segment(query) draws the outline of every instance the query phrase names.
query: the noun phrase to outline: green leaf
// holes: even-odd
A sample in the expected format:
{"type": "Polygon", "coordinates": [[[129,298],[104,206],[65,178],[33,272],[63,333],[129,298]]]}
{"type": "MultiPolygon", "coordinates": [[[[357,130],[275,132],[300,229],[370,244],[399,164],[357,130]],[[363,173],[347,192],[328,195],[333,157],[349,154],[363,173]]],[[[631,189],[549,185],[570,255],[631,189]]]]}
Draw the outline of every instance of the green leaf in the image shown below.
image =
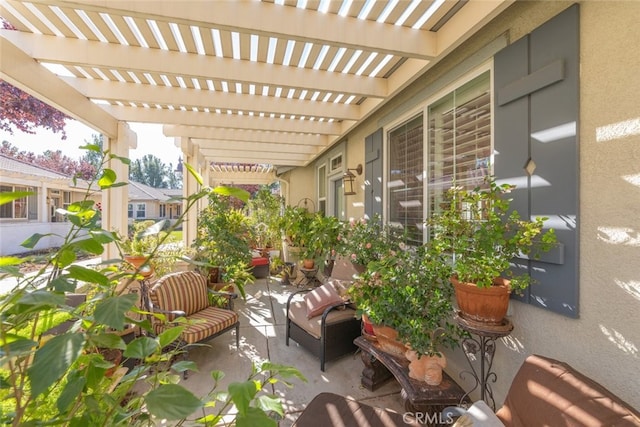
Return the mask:
{"type": "Polygon", "coordinates": [[[250,407],[246,414],[238,414],[236,418],[236,427],[277,427],[278,423],[261,410],[257,408],[250,407]]]}
{"type": "Polygon", "coordinates": [[[158,349],[160,348],[158,342],[151,338],[143,336],[135,339],[128,344],[123,354],[125,357],[130,358],[143,359],[148,356],[154,353],[158,349]]]}
{"type": "Polygon", "coordinates": [[[90,231],[90,235],[92,236],[94,240],[102,244],[105,244],[110,243],[116,240],[117,240],[117,235],[116,237],[115,233],[100,229],[101,230],[94,230],[90,231]]]}
{"type": "Polygon", "coordinates": [[[277,374],[284,378],[288,378],[295,377],[299,379],[304,382],[307,382],[307,380],[301,372],[297,369],[291,366],[276,364],[270,362],[266,362],[261,365],[260,370],[263,371],[270,371],[273,375],[277,374]]]}
{"type": "Polygon", "coordinates": [[[201,175],[189,164],[187,163],[183,163],[184,166],[191,175],[195,178],[199,185],[203,185],[203,179],[201,175]]]}
{"type": "Polygon", "coordinates": [[[158,340],[161,347],[165,347],[176,340],[184,330],[185,326],[179,326],[168,329],[164,331],[158,336],[158,340]]]}
{"type": "Polygon", "coordinates": [[[277,413],[282,417],[284,416],[284,412],[282,404],[279,398],[277,397],[266,395],[262,395],[257,397],[256,401],[257,403],[257,407],[266,412],[272,411],[277,413]]]}
{"type": "Polygon", "coordinates": [[[104,249],[102,244],[93,238],[85,239],[73,242],[73,246],[90,253],[99,255],[103,253],[104,249]]]}
{"type": "Polygon", "coordinates": [[[24,262],[24,259],[23,259],[16,257],[0,257],[0,267],[4,267],[9,266],[18,265],[24,262]]]}
{"type": "Polygon", "coordinates": [[[0,192],[0,205],[8,203],[18,199],[26,197],[35,194],[34,192],[24,191],[19,191],[17,192],[0,192]]]}
{"type": "Polygon", "coordinates": [[[78,265],[73,265],[68,268],[69,275],[70,277],[84,282],[95,283],[100,284],[105,286],[109,284],[109,279],[103,274],[92,269],[88,268],[78,265]]]}
{"type": "Polygon", "coordinates": [[[56,258],[56,264],[61,267],[65,267],[71,265],[77,258],[77,257],[74,251],[67,247],[68,248],[61,249],[58,254],[56,258]]]}
{"type": "Polygon", "coordinates": [[[5,336],[0,339],[0,355],[4,357],[5,356],[9,356],[13,357],[22,355],[30,353],[37,345],[36,341],[31,340],[19,335],[13,334],[5,334],[5,336]]]}
{"type": "Polygon", "coordinates": [[[172,384],[165,384],[150,392],[145,397],[145,402],[150,413],[160,419],[175,420],[181,419],[190,415],[195,411],[202,407],[202,402],[193,394],[180,385],[172,384]]]}
{"type": "Polygon", "coordinates": [[[86,383],[86,378],[79,376],[75,376],[72,378],[70,378],[57,400],[56,405],[58,409],[61,413],[65,413],[73,402],[75,402],[82,391],[86,383]]]}
{"type": "Polygon", "coordinates": [[[258,387],[256,385],[253,381],[249,380],[241,383],[235,382],[230,384],[228,388],[231,398],[233,402],[236,406],[240,414],[246,414],[249,407],[250,401],[254,398],[258,391],[258,387]]]}
{"type": "Polygon", "coordinates": [[[45,234],[35,233],[21,243],[21,246],[29,249],[33,249],[42,238],[52,235],[51,233],[45,234]]]}
{"type": "Polygon", "coordinates": [[[181,361],[177,362],[172,365],[172,369],[176,371],[177,372],[183,372],[189,370],[194,372],[198,372],[197,364],[192,361],[181,361]]]}
{"type": "Polygon", "coordinates": [[[111,327],[116,330],[123,330],[125,323],[125,313],[131,310],[131,309],[138,300],[138,295],[134,294],[119,295],[121,296],[110,297],[103,300],[97,305],[94,314],[95,320],[100,323],[111,327]]]}
{"type": "Polygon", "coordinates": [[[223,371],[217,370],[213,370],[215,371],[211,371],[211,377],[217,382],[224,378],[225,377],[225,373],[223,371]]]}
{"type": "Polygon", "coordinates": [[[63,305],[65,302],[65,297],[61,294],[43,290],[38,290],[31,292],[25,293],[18,302],[20,304],[35,306],[52,306],[63,305]]]}
{"type": "Polygon", "coordinates": [[[217,186],[212,189],[212,193],[213,192],[220,195],[228,196],[232,196],[237,198],[245,202],[247,202],[250,196],[250,193],[243,189],[234,187],[221,186],[217,186]]]}
{"type": "Polygon", "coordinates": [[[116,334],[112,333],[102,333],[104,334],[94,335],[90,337],[90,341],[97,347],[110,348],[125,350],[127,346],[124,342],[121,337],[116,334]]]}
{"type": "Polygon", "coordinates": [[[31,383],[31,390],[33,398],[37,397],[64,375],[71,365],[81,355],[85,339],[83,334],[62,334],[54,337],[48,341],[36,351],[33,363],[27,372],[29,378],[31,383]]]}
{"type": "Polygon", "coordinates": [[[103,171],[101,178],[98,180],[98,184],[101,189],[105,189],[110,187],[116,182],[117,176],[115,172],[111,169],[105,168],[103,171]]]}

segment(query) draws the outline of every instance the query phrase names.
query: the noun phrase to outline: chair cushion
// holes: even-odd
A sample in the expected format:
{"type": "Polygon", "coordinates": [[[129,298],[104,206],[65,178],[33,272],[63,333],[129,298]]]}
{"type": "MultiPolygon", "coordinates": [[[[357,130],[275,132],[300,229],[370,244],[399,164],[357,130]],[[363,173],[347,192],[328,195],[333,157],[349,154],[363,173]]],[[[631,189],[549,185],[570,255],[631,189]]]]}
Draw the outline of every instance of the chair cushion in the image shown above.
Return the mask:
{"type": "Polygon", "coordinates": [[[265,257],[254,257],[253,259],[252,257],[251,265],[253,266],[257,266],[268,265],[269,263],[269,259],[265,257]]]}
{"type": "MultiPolygon", "coordinates": [[[[320,340],[321,334],[321,326],[322,316],[316,316],[310,319],[307,318],[307,309],[304,301],[295,301],[291,303],[289,311],[289,319],[316,339],[320,340]]],[[[355,318],[355,310],[348,308],[344,310],[332,310],[328,315],[326,321],[327,324],[331,324],[355,318]]]]}
{"type": "Polygon", "coordinates": [[[350,300],[349,299],[348,291],[354,282],[351,280],[345,280],[337,279],[329,276],[325,283],[331,285],[344,301],[350,300]]]}
{"type": "MultiPolygon", "coordinates": [[[[208,307],[188,317],[187,316],[188,324],[182,333],[181,338],[188,344],[199,342],[237,323],[238,321],[238,315],[234,311],[215,307],[208,307]]],[[[175,326],[175,324],[164,324],[156,323],[154,325],[155,333],[158,334],[165,330],[175,326]]]]}
{"type": "MultiPolygon", "coordinates": [[[[154,284],[150,291],[150,298],[153,304],[163,310],[171,311],[178,310],[185,312],[186,316],[190,315],[206,308],[209,306],[209,302],[207,290],[207,280],[204,276],[192,271],[173,273],[162,277],[154,284]]],[[[167,320],[173,320],[176,316],[168,315],[167,320]]]]}
{"type": "Polygon", "coordinates": [[[323,313],[325,309],[331,305],[343,302],[341,296],[339,295],[331,284],[325,284],[306,294],[304,298],[307,310],[307,318],[310,319],[323,313]]]}

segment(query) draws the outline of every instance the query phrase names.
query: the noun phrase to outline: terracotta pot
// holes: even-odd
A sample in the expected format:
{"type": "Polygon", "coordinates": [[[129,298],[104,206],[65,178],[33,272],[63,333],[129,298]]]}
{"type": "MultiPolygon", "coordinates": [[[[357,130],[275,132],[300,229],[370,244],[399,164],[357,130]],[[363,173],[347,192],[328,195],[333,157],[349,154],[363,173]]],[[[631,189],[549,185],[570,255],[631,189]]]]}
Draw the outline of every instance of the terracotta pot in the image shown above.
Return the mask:
{"type": "Polygon", "coordinates": [[[446,359],[444,355],[438,356],[436,355],[432,356],[422,355],[419,359],[416,352],[412,350],[408,350],[405,354],[405,357],[410,361],[409,368],[409,376],[417,380],[426,382],[427,384],[436,386],[442,382],[442,372],[446,365],[446,359]]]}
{"type": "Polygon", "coordinates": [[[315,264],[314,260],[312,259],[304,259],[303,262],[303,268],[308,269],[313,269],[315,264]]]}
{"type": "Polygon", "coordinates": [[[456,277],[451,277],[450,281],[454,285],[457,303],[460,310],[460,316],[467,320],[488,325],[501,325],[508,309],[510,292],[509,280],[502,278],[498,278],[494,279],[494,285],[488,288],[482,288],[473,283],[462,282],[458,281],[456,277]]]}
{"type": "Polygon", "coordinates": [[[375,336],[375,335],[372,322],[370,320],[366,314],[362,314],[362,318],[363,328],[364,332],[365,332],[371,336],[375,336]]]}
{"type": "Polygon", "coordinates": [[[379,344],[383,351],[399,356],[404,356],[408,348],[402,343],[397,340],[398,332],[394,329],[386,326],[373,324],[373,329],[374,333],[379,344]]]}
{"type": "Polygon", "coordinates": [[[139,274],[146,277],[153,273],[153,269],[151,265],[147,264],[146,266],[142,267],[143,264],[147,261],[148,257],[144,255],[125,255],[123,259],[137,270],[139,270],[139,274]]]}
{"type": "Polygon", "coordinates": [[[115,372],[118,368],[122,360],[122,356],[123,354],[122,350],[115,349],[102,348],[98,350],[103,357],[105,361],[110,362],[114,364],[114,366],[106,370],[105,375],[107,377],[111,377],[115,372]]]}

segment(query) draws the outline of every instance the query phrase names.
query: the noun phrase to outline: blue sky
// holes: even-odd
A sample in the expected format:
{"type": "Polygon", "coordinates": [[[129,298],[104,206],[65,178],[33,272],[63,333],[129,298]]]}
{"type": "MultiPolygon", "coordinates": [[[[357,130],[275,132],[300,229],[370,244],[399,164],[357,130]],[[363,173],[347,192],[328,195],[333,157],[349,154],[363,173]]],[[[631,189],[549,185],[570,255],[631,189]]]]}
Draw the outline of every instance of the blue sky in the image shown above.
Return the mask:
{"type": "MultiPolygon", "coordinates": [[[[84,151],[77,148],[93,140],[92,135],[98,132],[74,120],[70,120],[65,127],[68,139],[62,140],[60,135],[40,128],[35,129],[37,133],[33,135],[15,131],[13,135],[0,130],[0,141],[6,140],[21,150],[30,151],[36,154],[41,154],[47,150],[60,150],[69,157],[77,159],[84,155],[84,151]]],[[[162,133],[162,125],[131,123],[130,128],[138,135],[138,145],[136,150],[130,150],[130,159],[138,159],[147,154],[152,154],[159,158],[167,165],[171,164],[175,167],[181,154],[180,150],[174,145],[174,139],[165,137],[162,133]]]]}

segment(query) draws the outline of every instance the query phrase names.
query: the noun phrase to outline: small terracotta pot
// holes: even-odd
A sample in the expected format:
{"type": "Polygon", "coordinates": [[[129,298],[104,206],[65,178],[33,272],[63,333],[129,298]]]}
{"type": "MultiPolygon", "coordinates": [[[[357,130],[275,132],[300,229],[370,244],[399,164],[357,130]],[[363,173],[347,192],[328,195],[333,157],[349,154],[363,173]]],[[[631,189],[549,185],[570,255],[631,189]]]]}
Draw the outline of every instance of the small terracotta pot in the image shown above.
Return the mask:
{"type": "Polygon", "coordinates": [[[416,352],[412,350],[409,350],[405,353],[405,357],[410,361],[409,368],[409,376],[417,380],[426,382],[427,384],[436,386],[442,382],[442,372],[446,365],[446,359],[444,355],[438,356],[432,356],[422,355],[419,359],[416,352]]]}
{"type": "Polygon", "coordinates": [[[312,259],[304,259],[303,262],[303,268],[308,269],[313,269],[315,264],[314,260],[312,259]]]}
{"type": "Polygon", "coordinates": [[[454,287],[457,303],[462,317],[468,320],[489,325],[501,325],[508,309],[510,292],[509,280],[502,278],[495,278],[493,286],[486,288],[478,287],[475,283],[459,282],[455,276],[450,279],[454,287]]]}
{"type": "Polygon", "coordinates": [[[144,255],[125,255],[124,257],[125,261],[135,268],[137,270],[139,270],[139,274],[146,277],[152,275],[153,271],[151,264],[147,264],[146,266],[142,267],[143,264],[147,261],[148,257],[144,255]]]}
{"type": "Polygon", "coordinates": [[[387,352],[395,355],[404,357],[407,350],[407,347],[402,343],[397,340],[398,332],[394,329],[390,327],[379,325],[374,324],[373,329],[378,342],[383,350],[387,352]]]}
{"type": "Polygon", "coordinates": [[[362,317],[363,328],[366,333],[372,336],[375,336],[374,328],[372,323],[366,314],[363,314],[362,317]]]}

